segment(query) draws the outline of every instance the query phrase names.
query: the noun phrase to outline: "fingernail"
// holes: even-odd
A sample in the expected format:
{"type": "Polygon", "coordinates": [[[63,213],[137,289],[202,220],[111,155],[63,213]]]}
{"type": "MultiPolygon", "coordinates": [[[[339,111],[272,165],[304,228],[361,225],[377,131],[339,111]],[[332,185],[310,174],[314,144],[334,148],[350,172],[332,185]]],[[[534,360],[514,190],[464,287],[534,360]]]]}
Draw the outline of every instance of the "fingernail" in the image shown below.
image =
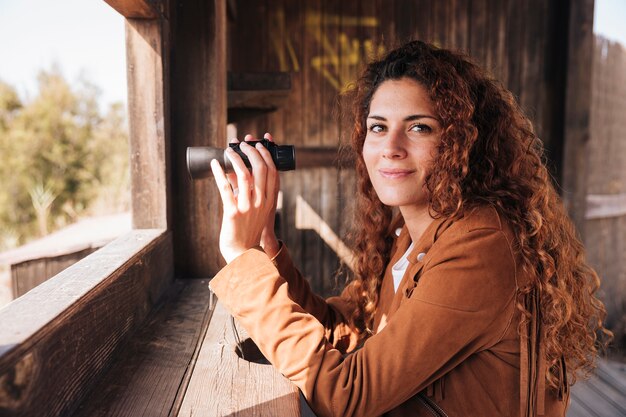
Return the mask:
{"type": "Polygon", "coordinates": [[[241,146],[251,146],[249,144],[245,142],[241,142],[240,145],[241,146]]]}

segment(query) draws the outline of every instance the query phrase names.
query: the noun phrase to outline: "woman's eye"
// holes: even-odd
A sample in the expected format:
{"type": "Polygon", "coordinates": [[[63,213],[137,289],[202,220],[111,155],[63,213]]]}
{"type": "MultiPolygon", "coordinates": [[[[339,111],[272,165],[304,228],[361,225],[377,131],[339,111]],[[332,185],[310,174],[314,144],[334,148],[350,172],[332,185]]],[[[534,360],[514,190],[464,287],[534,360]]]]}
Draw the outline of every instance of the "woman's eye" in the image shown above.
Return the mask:
{"type": "Polygon", "coordinates": [[[430,126],[423,124],[418,124],[411,126],[410,130],[415,132],[419,132],[428,133],[432,132],[432,128],[430,126]]]}
{"type": "Polygon", "coordinates": [[[383,131],[384,131],[384,126],[379,124],[373,124],[375,125],[371,125],[369,128],[370,131],[375,133],[379,133],[383,131]]]}

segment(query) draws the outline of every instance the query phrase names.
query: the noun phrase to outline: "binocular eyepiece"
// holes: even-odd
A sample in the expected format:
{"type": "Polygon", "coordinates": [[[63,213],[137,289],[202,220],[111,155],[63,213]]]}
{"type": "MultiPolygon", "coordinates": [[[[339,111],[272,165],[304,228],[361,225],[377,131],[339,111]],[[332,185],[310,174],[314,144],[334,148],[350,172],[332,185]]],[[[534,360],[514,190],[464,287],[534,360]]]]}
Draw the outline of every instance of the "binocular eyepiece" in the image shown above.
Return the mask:
{"type": "MultiPolygon", "coordinates": [[[[206,178],[212,176],[210,165],[212,159],[217,159],[225,172],[233,172],[233,166],[224,149],[209,147],[187,147],[186,159],[188,171],[192,179],[206,178]]],[[[295,170],[295,147],[292,145],[277,145],[273,142],[266,139],[258,141],[246,141],[247,144],[254,146],[260,142],[270,153],[278,171],[284,171],[295,170]]],[[[251,165],[247,156],[240,150],[239,143],[232,143],[228,146],[239,154],[247,168],[251,170],[251,165]]]]}

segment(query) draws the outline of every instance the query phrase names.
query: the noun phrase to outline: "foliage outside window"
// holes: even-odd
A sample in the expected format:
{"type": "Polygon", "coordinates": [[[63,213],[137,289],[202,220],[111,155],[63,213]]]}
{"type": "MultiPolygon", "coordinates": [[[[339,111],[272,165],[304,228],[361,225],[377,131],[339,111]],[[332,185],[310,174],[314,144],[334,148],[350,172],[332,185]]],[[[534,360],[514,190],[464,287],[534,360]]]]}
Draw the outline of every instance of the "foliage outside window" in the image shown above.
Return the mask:
{"type": "Polygon", "coordinates": [[[0,80],[0,151],[2,155],[0,172],[0,251],[9,249],[71,223],[80,217],[125,211],[129,210],[129,154],[125,107],[122,103],[115,103],[102,112],[97,103],[99,92],[95,86],[84,80],[71,86],[57,68],[38,73],[38,91],[34,97],[20,97],[15,88],[0,80]]]}

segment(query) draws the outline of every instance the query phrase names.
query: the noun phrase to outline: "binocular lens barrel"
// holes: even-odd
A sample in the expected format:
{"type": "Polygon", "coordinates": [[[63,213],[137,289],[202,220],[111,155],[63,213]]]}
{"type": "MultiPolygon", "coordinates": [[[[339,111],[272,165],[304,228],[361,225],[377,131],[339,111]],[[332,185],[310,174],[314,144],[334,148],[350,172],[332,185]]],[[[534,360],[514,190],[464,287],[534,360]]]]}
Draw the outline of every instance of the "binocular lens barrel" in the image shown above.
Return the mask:
{"type": "MultiPolygon", "coordinates": [[[[210,165],[211,159],[216,159],[220,164],[225,172],[233,172],[232,164],[224,149],[209,147],[188,147],[186,156],[188,172],[193,180],[197,179],[206,178],[212,176],[210,165]]],[[[260,141],[247,141],[247,143],[254,147],[256,143],[260,143],[267,148],[271,155],[274,163],[278,171],[284,171],[295,170],[295,147],[292,145],[277,145],[273,142],[264,139],[260,141]]],[[[250,163],[247,157],[239,148],[239,143],[233,143],[228,146],[237,152],[247,167],[251,169],[250,163]]]]}

